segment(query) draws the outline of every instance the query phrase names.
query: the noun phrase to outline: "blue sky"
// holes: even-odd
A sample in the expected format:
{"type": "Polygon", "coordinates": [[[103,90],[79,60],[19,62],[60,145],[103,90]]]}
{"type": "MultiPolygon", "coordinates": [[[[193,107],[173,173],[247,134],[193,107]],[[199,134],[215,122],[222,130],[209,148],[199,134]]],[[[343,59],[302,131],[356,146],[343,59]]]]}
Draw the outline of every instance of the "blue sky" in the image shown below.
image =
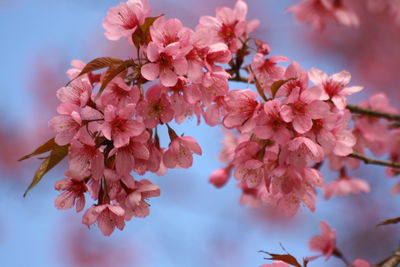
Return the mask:
{"type": "MultiPolygon", "coordinates": [[[[319,221],[323,219],[331,222],[338,230],[347,228],[349,223],[356,223],[347,218],[346,200],[337,200],[329,202],[321,200],[318,204],[318,211],[314,214],[303,208],[295,220],[287,223],[291,226],[283,229],[279,225],[254,219],[255,212],[238,205],[239,191],[232,180],[224,189],[215,189],[208,182],[208,175],[216,168],[221,166],[217,159],[222,134],[219,129],[205,126],[195,127],[194,121],[178,127],[179,131],[195,137],[203,148],[203,156],[195,158],[194,167],[188,170],[172,170],[165,177],[145,176],[161,186],[163,196],[151,200],[151,215],[145,219],[128,222],[124,231],[117,231],[109,238],[103,237],[95,226],[89,230],[94,238],[102,241],[132,244],[128,249],[141,251],[149,257],[141,261],[140,266],[172,266],[258,266],[265,262],[257,251],[261,249],[273,252],[282,252],[279,243],[283,244],[287,250],[300,257],[314,255],[307,248],[308,239],[319,232],[319,221]],[[212,252],[218,250],[218,239],[224,240],[233,251],[242,257],[232,256],[232,261],[226,260],[218,262],[211,260],[212,252]]],[[[37,117],[32,116],[37,105],[33,100],[36,91],[31,90],[35,73],[35,64],[41,59],[67,68],[68,61],[78,58],[87,61],[102,54],[105,40],[101,23],[109,7],[116,5],[118,1],[96,1],[56,0],[17,0],[6,4],[0,4],[0,56],[2,63],[0,74],[1,93],[0,104],[1,120],[7,124],[24,125],[21,130],[34,128],[37,117]],[[51,58],[60,55],[61,59],[51,58]]],[[[33,173],[28,163],[19,178],[0,170],[2,176],[8,175],[12,179],[2,179],[0,189],[0,242],[1,266],[38,266],[47,267],[70,266],[62,257],[63,234],[71,220],[80,222],[80,215],[74,215],[74,211],[58,211],[52,206],[57,193],[53,189],[54,182],[62,177],[62,169],[52,171],[40,185],[22,199],[22,193],[33,173]]],[[[264,38],[271,43],[273,54],[287,56],[301,63],[305,69],[315,66],[331,73],[345,69],[339,58],[332,55],[316,56],[293,32],[294,20],[283,11],[292,1],[257,1],[249,1],[250,14],[266,15],[260,18],[268,33],[264,38]]],[[[169,17],[180,15],[180,7],[177,1],[149,1],[169,17]]],[[[381,177],[383,169],[369,168],[369,172],[381,177]]],[[[321,261],[315,265],[339,266],[335,259],[326,264],[321,261]]],[[[211,3],[203,9],[211,10],[215,7],[211,3]]],[[[55,114],[43,114],[43,118],[52,118],[55,114]]],[[[244,85],[232,84],[232,88],[243,88],[244,85]]],[[[219,1],[231,6],[235,1],[219,1]]],[[[367,203],[368,199],[360,195],[360,201],[367,203]]],[[[191,3],[186,3],[181,7],[188,9],[191,3]]],[[[27,154],[34,147],[27,147],[27,154]]],[[[387,192],[388,187],[384,187],[382,192],[387,192]]]]}

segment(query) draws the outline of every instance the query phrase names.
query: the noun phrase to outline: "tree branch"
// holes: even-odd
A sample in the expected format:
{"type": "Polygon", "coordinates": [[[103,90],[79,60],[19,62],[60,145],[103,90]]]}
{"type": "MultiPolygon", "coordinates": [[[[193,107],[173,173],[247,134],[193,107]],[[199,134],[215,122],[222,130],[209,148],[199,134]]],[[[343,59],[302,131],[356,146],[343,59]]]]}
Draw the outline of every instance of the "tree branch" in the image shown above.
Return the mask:
{"type": "Polygon", "coordinates": [[[398,163],[385,161],[379,160],[374,159],[366,157],[360,154],[354,153],[351,154],[347,157],[355,158],[363,161],[365,164],[369,164],[386,166],[400,169],[400,164],[398,163]]]}
{"type": "Polygon", "coordinates": [[[400,121],[400,115],[398,114],[394,114],[373,110],[366,108],[354,105],[347,104],[347,109],[348,109],[353,113],[375,117],[384,118],[390,121],[400,121]]]}
{"type": "Polygon", "coordinates": [[[400,247],[396,249],[391,256],[388,257],[388,258],[377,264],[377,266],[382,267],[394,267],[398,266],[399,263],[400,265],[400,247]]]}

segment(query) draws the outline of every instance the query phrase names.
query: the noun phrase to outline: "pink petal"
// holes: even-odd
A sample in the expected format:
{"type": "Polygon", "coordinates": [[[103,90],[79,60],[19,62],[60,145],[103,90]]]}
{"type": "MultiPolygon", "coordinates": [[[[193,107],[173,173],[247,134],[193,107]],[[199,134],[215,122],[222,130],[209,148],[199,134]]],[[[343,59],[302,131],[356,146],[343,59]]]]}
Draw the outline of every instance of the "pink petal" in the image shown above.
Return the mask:
{"type": "Polygon", "coordinates": [[[156,79],[159,76],[160,72],[160,68],[159,64],[151,63],[149,63],[141,67],[141,73],[144,78],[151,81],[156,79]]]}
{"type": "Polygon", "coordinates": [[[171,87],[175,86],[178,80],[178,76],[171,70],[169,68],[165,68],[161,71],[160,78],[161,84],[167,87],[171,87]]]}

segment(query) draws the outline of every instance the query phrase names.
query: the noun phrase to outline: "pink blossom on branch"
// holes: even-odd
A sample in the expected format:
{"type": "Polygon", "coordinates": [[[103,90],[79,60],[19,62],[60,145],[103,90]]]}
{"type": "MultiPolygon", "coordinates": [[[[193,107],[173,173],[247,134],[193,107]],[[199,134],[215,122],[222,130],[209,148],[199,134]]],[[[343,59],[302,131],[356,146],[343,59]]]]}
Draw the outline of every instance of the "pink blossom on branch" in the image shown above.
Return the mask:
{"type": "Polygon", "coordinates": [[[131,39],[131,35],[134,33],[138,26],[143,25],[145,18],[150,14],[150,7],[147,0],[129,0],[126,2],[122,3],[116,7],[111,8],[108,12],[106,17],[103,22],[103,26],[106,30],[105,36],[110,40],[117,40],[124,37],[131,39]]]}
{"type": "Polygon", "coordinates": [[[320,228],[321,234],[314,237],[309,241],[309,247],[312,251],[316,251],[321,252],[320,256],[324,256],[327,259],[333,254],[336,248],[336,231],[329,226],[327,222],[321,221],[320,224],[320,228]]]}
{"type": "Polygon", "coordinates": [[[125,227],[124,217],[123,217],[125,213],[124,209],[119,206],[107,204],[102,205],[94,206],[88,209],[83,216],[82,223],[88,226],[93,225],[97,221],[99,227],[102,233],[107,236],[111,235],[115,228],[116,227],[121,230],[125,227]]]}
{"type": "Polygon", "coordinates": [[[349,176],[345,176],[341,177],[336,180],[329,183],[324,186],[324,196],[327,200],[333,196],[341,196],[353,194],[358,194],[363,192],[367,193],[371,191],[369,184],[365,181],[361,179],[357,178],[347,177],[349,176]]]}
{"type": "Polygon", "coordinates": [[[303,0],[299,4],[289,7],[288,11],[294,13],[297,21],[302,22],[310,23],[314,29],[318,30],[322,30],[330,21],[335,21],[339,24],[346,26],[352,26],[357,27],[359,24],[359,20],[356,14],[351,10],[343,5],[342,0],[303,0]]]}

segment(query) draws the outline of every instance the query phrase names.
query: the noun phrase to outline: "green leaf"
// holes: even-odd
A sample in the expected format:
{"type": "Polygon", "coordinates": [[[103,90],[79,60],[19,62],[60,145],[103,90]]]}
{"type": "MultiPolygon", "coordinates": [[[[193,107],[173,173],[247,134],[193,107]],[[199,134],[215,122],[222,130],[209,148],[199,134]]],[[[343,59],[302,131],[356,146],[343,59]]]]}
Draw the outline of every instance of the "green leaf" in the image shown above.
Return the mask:
{"type": "Polygon", "coordinates": [[[57,146],[53,148],[50,154],[41,164],[35,174],[33,179],[31,183],[25,191],[23,196],[25,197],[29,191],[33,188],[39,183],[46,173],[59,163],[61,160],[65,158],[68,153],[68,149],[69,145],[64,145],[66,146],[57,146]]]}
{"type": "Polygon", "coordinates": [[[40,146],[33,152],[25,156],[24,156],[17,161],[22,161],[26,159],[30,158],[33,156],[39,155],[49,151],[53,149],[58,146],[55,142],[54,138],[52,138],[40,146]]]}
{"type": "Polygon", "coordinates": [[[96,97],[97,98],[99,97],[104,90],[108,84],[110,82],[119,74],[127,69],[132,66],[133,66],[134,62],[131,60],[124,60],[126,61],[122,61],[118,64],[116,64],[109,66],[109,67],[104,75],[102,84],[96,97]]]}
{"type": "Polygon", "coordinates": [[[281,87],[282,86],[286,83],[292,80],[294,80],[297,78],[292,78],[285,80],[281,80],[274,82],[271,86],[271,93],[273,98],[275,98],[275,96],[277,92],[281,87]]]}
{"type": "Polygon", "coordinates": [[[79,77],[87,73],[109,67],[116,64],[120,64],[125,61],[117,58],[107,57],[101,57],[93,60],[86,64],[86,65],[78,75],[73,79],[69,82],[66,84],[68,85],[74,80],[79,77]]]}
{"type": "Polygon", "coordinates": [[[265,253],[271,256],[271,258],[266,258],[264,259],[273,260],[282,261],[289,264],[293,266],[300,267],[302,267],[295,257],[290,254],[274,254],[263,251],[259,251],[265,253]]]}
{"type": "Polygon", "coordinates": [[[380,222],[377,226],[387,225],[390,224],[396,224],[400,222],[400,217],[396,217],[398,218],[393,218],[380,222]]]}

